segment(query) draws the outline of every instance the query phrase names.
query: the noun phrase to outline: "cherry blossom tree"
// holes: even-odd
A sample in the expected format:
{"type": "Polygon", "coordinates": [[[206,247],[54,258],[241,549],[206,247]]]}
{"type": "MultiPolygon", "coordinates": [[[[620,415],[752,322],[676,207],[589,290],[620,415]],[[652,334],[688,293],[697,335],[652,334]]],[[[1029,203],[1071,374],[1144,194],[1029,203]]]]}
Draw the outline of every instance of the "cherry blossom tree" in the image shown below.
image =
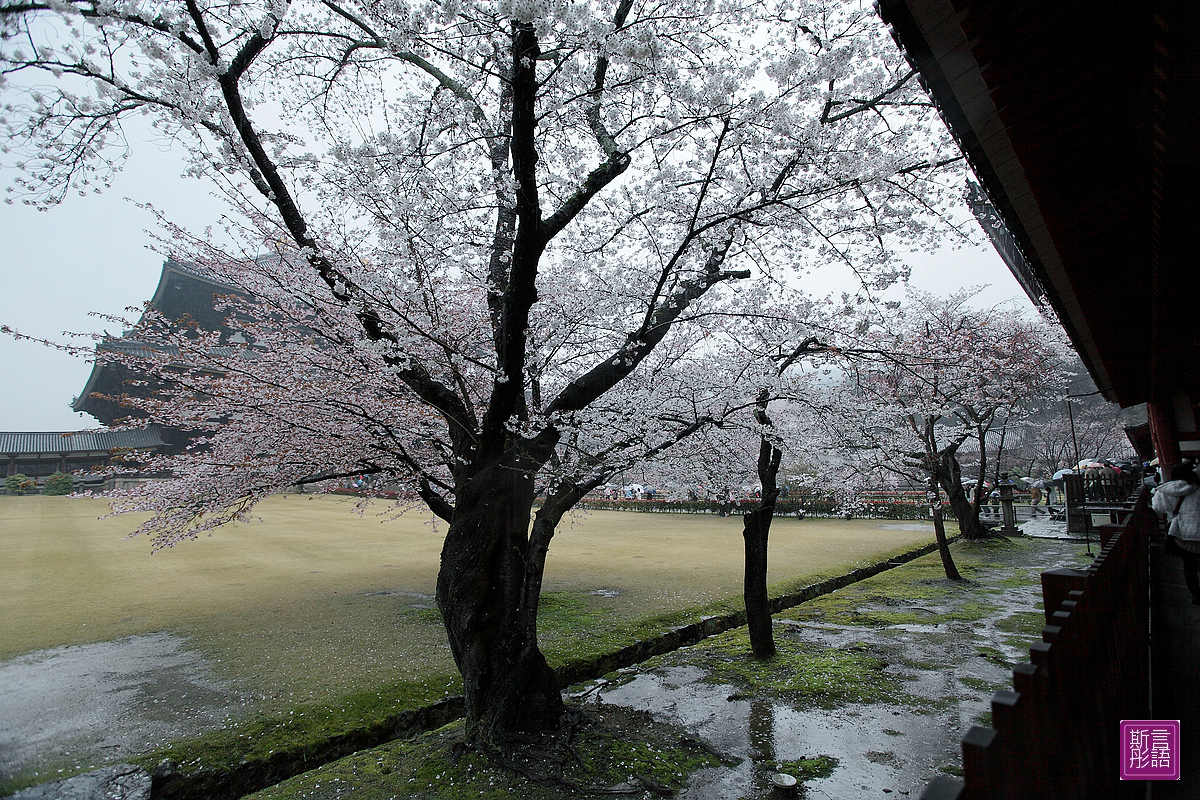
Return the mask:
{"type": "Polygon", "coordinates": [[[1016,419],[1061,396],[1070,374],[1065,370],[1069,353],[1061,327],[1006,305],[983,309],[970,306],[974,290],[965,290],[943,298],[910,290],[905,303],[846,312],[861,353],[875,352],[875,357],[852,360],[846,372],[830,388],[826,419],[829,440],[844,453],[857,454],[856,469],[895,474],[927,485],[940,550],[948,578],[957,578],[941,521],[941,491],[945,492],[966,539],[987,536],[978,516],[987,453],[983,449],[973,502],[966,497],[957,453],[966,441],[985,442],[987,433],[998,419],[1016,419]]]}
{"type": "Polygon", "coordinates": [[[810,301],[779,288],[770,302],[759,305],[756,313],[744,315],[728,324],[724,333],[728,363],[739,364],[732,378],[742,390],[741,405],[667,454],[669,459],[657,459],[656,472],[693,483],[697,480],[723,488],[758,484],[757,506],[743,514],[744,566],[743,594],[753,657],[766,660],[775,655],[767,581],[769,531],[780,492],[779,475],[784,454],[805,450],[813,429],[803,415],[819,361],[829,358],[834,349],[822,343],[813,326],[819,325],[819,308],[810,301]]]}
{"type": "Polygon", "coordinates": [[[1082,458],[1118,459],[1137,458],[1125,430],[1126,416],[1119,407],[1096,394],[1081,397],[1068,395],[1057,403],[1049,405],[1043,412],[1028,420],[1009,447],[1010,462],[1020,464],[1023,474],[1048,476],[1062,467],[1073,466],[1082,458]]]}
{"type": "Polygon", "coordinates": [[[232,4],[191,0],[6,0],[0,7],[6,145],[24,170],[9,198],[49,206],[67,193],[101,188],[129,152],[120,125],[130,115],[149,115],[162,136],[186,143],[190,171],[225,193],[232,207],[223,247],[176,230],[170,251],[252,299],[229,299],[229,331],[198,331],[147,312],[137,328],[145,348],[102,352],[166,383],[164,392],[129,401],[145,421],[207,432],[184,455],[152,464],[178,476],[129,493],[120,509],[154,512],[140,530],[165,547],[245,515],[268,493],[297,483],[368,471],[408,488],[448,524],[436,594],[454,657],[464,678],[469,741],[486,748],[557,726],[563,704],[553,675],[537,645],[536,616],[546,552],[561,516],[607,476],[755,403],[717,343],[725,320],[758,313],[760,301],[785,282],[830,261],[850,265],[872,292],[904,275],[890,255],[897,241],[928,242],[958,191],[961,161],[908,67],[866,2],[579,2],[572,0],[254,0],[232,4]]]}

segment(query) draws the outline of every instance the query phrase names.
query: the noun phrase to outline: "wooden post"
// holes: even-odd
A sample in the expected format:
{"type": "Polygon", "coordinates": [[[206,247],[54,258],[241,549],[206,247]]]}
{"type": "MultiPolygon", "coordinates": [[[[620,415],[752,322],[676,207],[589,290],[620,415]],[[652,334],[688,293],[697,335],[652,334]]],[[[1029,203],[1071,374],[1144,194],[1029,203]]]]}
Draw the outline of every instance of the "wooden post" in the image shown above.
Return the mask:
{"type": "Polygon", "coordinates": [[[1082,590],[1087,586],[1088,574],[1079,570],[1063,568],[1043,571],[1041,576],[1044,610],[1047,624],[1053,624],[1053,614],[1060,609],[1061,604],[1069,598],[1069,593],[1073,590],[1082,590]]]}
{"type": "Polygon", "coordinates": [[[1169,479],[1170,469],[1181,460],[1174,417],[1173,405],[1169,399],[1156,398],[1147,403],[1147,411],[1156,453],[1159,460],[1159,467],[1164,480],[1169,479]]]}

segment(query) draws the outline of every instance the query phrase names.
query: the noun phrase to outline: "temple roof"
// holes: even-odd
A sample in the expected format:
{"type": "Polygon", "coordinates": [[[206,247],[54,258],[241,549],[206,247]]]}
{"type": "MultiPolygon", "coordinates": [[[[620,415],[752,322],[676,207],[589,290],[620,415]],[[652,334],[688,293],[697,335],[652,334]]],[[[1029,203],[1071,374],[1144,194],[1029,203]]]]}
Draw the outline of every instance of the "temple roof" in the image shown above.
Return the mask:
{"type": "MultiPolygon", "coordinates": [[[[226,312],[216,310],[215,298],[224,295],[246,296],[245,292],[220,281],[199,267],[169,259],[164,262],[158,285],[149,303],[169,320],[188,319],[203,330],[223,330],[226,312]]],[[[128,416],[133,410],[106,399],[93,397],[94,393],[118,396],[130,390],[123,382],[132,376],[121,366],[96,361],[84,388],[72,404],[72,410],[88,413],[104,424],[112,424],[115,420],[128,416]]],[[[150,356],[154,352],[172,355],[169,349],[151,346],[132,337],[132,332],[123,338],[109,337],[97,345],[97,350],[123,351],[132,355],[150,356]]]]}
{"type": "Polygon", "coordinates": [[[149,449],[162,447],[164,443],[157,428],[148,429],[83,432],[0,432],[0,455],[9,456],[32,454],[106,453],[118,449],[149,449]]]}

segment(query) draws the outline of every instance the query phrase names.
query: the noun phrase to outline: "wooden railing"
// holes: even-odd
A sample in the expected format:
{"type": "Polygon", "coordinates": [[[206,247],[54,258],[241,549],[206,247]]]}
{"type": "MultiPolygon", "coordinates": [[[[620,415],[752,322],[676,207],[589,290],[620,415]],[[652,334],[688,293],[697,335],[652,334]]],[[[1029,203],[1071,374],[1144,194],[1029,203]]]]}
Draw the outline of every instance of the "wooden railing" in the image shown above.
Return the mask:
{"type": "Polygon", "coordinates": [[[921,800],[1009,800],[1035,798],[1058,800],[1091,800],[1145,797],[1144,782],[1119,780],[1119,724],[1122,719],[1147,719],[1149,707],[1149,535],[1156,523],[1145,491],[1123,524],[1098,525],[1102,548],[1094,563],[1082,570],[1056,569],[1041,573],[1046,623],[1041,641],[1032,644],[1029,661],[1013,669],[1013,690],[996,692],[992,700],[992,728],[973,726],[962,741],[964,779],[939,776],[926,788],[921,800]]]}
{"type": "Polygon", "coordinates": [[[1088,536],[1093,529],[1092,514],[1109,514],[1113,522],[1117,521],[1115,516],[1132,508],[1140,494],[1142,487],[1141,474],[1127,472],[1108,482],[1100,478],[1090,480],[1079,474],[1065,475],[1063,490],[1068,532],[1088,536]]]}

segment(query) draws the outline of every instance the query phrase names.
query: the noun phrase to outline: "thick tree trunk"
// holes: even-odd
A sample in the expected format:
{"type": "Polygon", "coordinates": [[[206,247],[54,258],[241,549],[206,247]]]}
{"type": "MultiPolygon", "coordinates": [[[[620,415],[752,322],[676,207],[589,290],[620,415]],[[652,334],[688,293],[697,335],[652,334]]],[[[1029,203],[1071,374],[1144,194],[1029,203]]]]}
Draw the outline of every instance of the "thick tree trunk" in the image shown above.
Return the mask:
{"type": "Polygon", "coordinates": [[[977,505],[971,503],[963,489],[961,479],[961,470],[955,454],[951,449],[942,452],[938,461],[937,478],[947,495],[951,507],[958,521],[960,532],[965,539],[971,540],[987,538],[989,534],[980,522],[977,505]]]}
{"type": "Polygon", "coordinates": [[[951,486],[945,486],[951,508],[957,518],[961,535],[966,539],[971,540],[987,538],[989,534],[980,521],[978,515],[978,509],[970,502],[960,484],[955,491],[951,486]]]}
{"type": "Polygon", "coordinates": [[[445,539],[437,585],[437,598],[453,654],[464,681],[468,741],[486,746],[502,746],[515,737],[557,728],[563,708],[557,680],[538,647],[536,631],[536,612],[546,549],[554,524],[535,526],[532,547],[529,535],[534,483],[525,471],[496,464],[481,469],[458,489],[454,514],[445,539]]]}

